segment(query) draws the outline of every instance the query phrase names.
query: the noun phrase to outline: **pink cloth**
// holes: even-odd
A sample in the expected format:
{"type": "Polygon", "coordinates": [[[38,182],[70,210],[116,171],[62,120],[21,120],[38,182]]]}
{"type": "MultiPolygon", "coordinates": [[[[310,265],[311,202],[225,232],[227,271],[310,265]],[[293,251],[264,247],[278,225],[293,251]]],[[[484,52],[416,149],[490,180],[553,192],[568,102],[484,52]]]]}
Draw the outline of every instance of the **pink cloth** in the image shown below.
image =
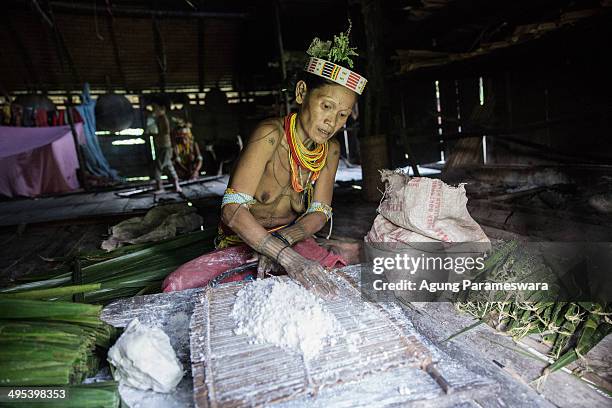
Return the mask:
{"type": "MultiPolygon", "coordinates": [[[[24,196],[33,197],[43,194],[65,192],[80,188],[76,173],[79,166],[78,159],[70,127],[66,126],[36,128],[18,127],[0,127],[0,195],[10,197],[24,196]]],[[[82,134],[82,124],[78,123],[74,125],[78,134],[82,134]]]]}
{"type": "MultiPolygon", "coordinates": [[[[240,245],[214,251],[192,260],[182,265],[165,279],[162,285],[163,292],[179,291],[191,288],[203,287],[207,285],[209,281],[226,271],[244,264],[253,257],[254,251],[246,245],[240,245]]],[[[333,253],[319,246],[312,237],[294,244],[293,249],[306,258],[317,262],[326,268],[337,268],[348,265],[346,261],[339,255],[333,253]]],[[[243,280],[251,271],[246,271],[223,280],[222,283],[243,280]]]]}

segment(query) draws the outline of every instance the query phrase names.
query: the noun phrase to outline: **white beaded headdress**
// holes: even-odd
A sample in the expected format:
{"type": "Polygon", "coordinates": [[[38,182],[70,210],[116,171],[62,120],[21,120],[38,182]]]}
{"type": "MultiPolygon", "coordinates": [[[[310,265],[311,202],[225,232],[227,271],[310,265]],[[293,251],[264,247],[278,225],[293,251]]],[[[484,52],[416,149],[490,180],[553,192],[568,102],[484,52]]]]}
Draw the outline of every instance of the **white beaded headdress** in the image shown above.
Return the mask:
{"type": "Polygon", "coordinates": [[[349,20],[349,27],[346,33],[341,33],[334,37],[333,41],[322,41],[318,38],[314,38],[306,53],[311,56],[304,69],[305,71],[327,79],[344,86],[361,95],[366,85],[367,81],[364,77],[339,64],[344,63],[351,68],[353,67],[351,56],[357,56],[356,49],[349,46],[349,37],[351,25],[349,20]]]}

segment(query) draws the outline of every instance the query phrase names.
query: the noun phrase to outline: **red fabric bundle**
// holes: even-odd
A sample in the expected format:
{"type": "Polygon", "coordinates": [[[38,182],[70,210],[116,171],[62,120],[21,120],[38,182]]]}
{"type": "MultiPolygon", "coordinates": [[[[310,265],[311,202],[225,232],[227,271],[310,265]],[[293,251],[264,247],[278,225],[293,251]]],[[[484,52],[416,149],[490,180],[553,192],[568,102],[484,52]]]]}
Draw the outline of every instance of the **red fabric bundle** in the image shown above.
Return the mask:
{"type": "MultiPolygon", "coordinates": [[[[249,259],[253,258],[254,252],[247,244],[214,251],[201,256],[182,265],[165,279],[162,285],[163,292],[177,291],[206,286],[208,282],[229,269],[235,268],[246,263],[249,259]]],[[[347,265],[346,261],[339,255],[333,253],[319,246],[312,237],[294,244],[293,249],[306,258],[317,262],[326,268],[339,268],[347,265]]],[[[246,271],[227,278],[221,283],[243,280],[251,271],[246,271]]]]}

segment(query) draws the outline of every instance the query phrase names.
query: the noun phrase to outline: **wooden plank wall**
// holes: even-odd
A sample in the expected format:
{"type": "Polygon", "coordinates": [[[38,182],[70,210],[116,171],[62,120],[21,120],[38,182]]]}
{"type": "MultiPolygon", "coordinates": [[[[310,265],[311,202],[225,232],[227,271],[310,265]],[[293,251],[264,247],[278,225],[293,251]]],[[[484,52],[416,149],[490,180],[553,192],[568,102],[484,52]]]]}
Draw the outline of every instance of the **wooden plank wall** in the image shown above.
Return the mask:
{"type": "Polygon", "coordinates": [[[393,166],[406,166],[408,162],[403,155],[407,153],[404,142],[409,142],[414,159],[418,164],[437,162],[440,158],[440,151],[436,113],[435,84],[431,81],[411,80],[400,82],[391,87],[392,98],[393,102],[392,109],[394,120],[394,130],[391,135],[394,142],[392,150],[393,166]],[[402,98],[403,100],[403,117],[407,128],[402,129],[402,98]]]}

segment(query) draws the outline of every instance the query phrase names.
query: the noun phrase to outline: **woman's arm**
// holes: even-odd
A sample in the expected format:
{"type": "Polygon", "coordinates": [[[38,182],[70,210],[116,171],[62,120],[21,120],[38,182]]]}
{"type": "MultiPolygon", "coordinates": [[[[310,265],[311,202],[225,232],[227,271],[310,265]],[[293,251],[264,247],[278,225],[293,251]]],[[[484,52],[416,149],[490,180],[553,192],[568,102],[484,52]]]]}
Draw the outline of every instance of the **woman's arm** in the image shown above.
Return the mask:
{"type": "MultiPolygon", "coordinates": [[[[253,197],[264,173],[266,165],[271,159],[274,152],[280,142],[281,137],[279,125],[272,121],[265,121],[257,127],[239,158],[229,183],[228,187],[238,192],[253,197]]],[[[256,250],[258,245],[268,234],[267,231],[261,226],[248,210],[247,205],[231,203],[223,206],[221,214],[222,221],[237,234],[246,243],[256,250]]]]}

